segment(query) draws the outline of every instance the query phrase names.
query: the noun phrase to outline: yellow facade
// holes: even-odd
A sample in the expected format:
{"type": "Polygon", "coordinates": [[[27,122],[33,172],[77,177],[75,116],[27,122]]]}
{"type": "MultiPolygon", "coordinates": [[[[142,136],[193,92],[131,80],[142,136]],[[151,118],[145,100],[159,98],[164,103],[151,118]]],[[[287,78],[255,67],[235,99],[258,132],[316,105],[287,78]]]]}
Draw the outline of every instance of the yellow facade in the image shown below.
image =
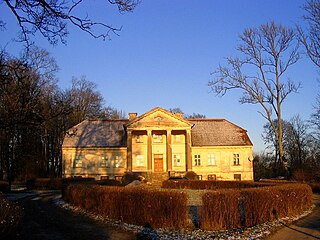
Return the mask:
{"type": "MultiPolygon", "coordinates": [[[[252,145],[244,130],[237,126],[224,120],[190,120],[183,119],[181,115],[176,115],[168,112],[161,108],[156,108],[138,117],[134,114],[130,114],[130,118],[124,125],[126,146],[118,147],[71,147],[66,145],[63,149],[64,169],[65,177],[71,177],[76,176],[101,178],[106,177],[113,179],[123,175],[126,172],[132,172],[152,174],[162,174],[166,173],[167,177],[172,176],[182,176],[188,171],[194,171],[199,177],[199,179],[230,180],[253,180],[252,149],[252,145]],[[240,136],[238,142],[234,145],[227,145],[215,146],[214,143],[222,144],[224,142],[228,143],[238,136],[240,136]],[[222,127],[227,130],[216,137],[209,136],[222,127]],[[199,132],[199,126],[207,126],[207,132],[203,133],[199,132]],[[225,137],[228,133],[232,136],[230,141],[225,137]],[[238,143],[242,143],[243,139],[247,139],[247,143],[240,145],[238,143]],[[198,130],[193,133],[193,128],[196,129],[196,125],[198,130]],[[231,131],[235,131],[235,138],[231,131]]],[[[77,130],[81,129],[81,125],[79,125],[77,130]]]]}
{"type": "Polygon", "coordinates": [[[92,177],[97,179],[106,178],[114,179],[121,176],[125,173],[127,167],[126,163],[127,149],[124,147],[120,148],[63,148],[63,153],[64,177],[92,177]]]}

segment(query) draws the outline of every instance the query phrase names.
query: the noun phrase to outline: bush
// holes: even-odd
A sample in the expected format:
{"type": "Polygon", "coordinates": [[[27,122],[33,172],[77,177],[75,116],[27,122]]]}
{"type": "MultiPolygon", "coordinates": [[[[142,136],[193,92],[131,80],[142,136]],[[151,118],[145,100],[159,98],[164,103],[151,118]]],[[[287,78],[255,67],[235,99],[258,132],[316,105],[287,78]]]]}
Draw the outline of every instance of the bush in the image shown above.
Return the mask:
{"type": "Polygon", "coordinates": [[[308,185],[312,188],[312,192],[315,193],[320,193],[320,183],[309,183],[308,185]]]}
{"type": "Polygon", "coordinates": [[[0,235],[1,237],[5,237],[9,234],[15,231],[15,229],[18,225],[22,217],[22,211],[20,207],[14,203],[7,201],[0,193],[0,235]]]}
{"type": "Polygon", "coordinates": [[[184,178],[185,178],[189,180],[197,180],[198,179],[198,175],[194,172],[192,171],[187,172],[184,176],[184,178]]]}
{"type": "Polygon", "coordinates": [[[220,181],[198,180],[178,180],[180,181],[172,180],[167,180],[162,182],[162,188],[181,189],[203,189],[212,190],[230,188],[246,188],[259,187],[272,186],[276,184],[274,183],[264,183],[248,181],[220,181]]]}
{"type": "Polygon", "coordinates": [[[236,190],[221,190],[213,192],[207,192],[202,196],[203,206],[200,212],[201,227],[207,230],[214,230],[252,226],[284,217],[296,216],[312,206],[312,192],[310,187],[306,184],[282,184],[279,185],[261,188],[257,188],[236,190]]]}
{"type": "Polygon", "coordinates": [[[240,195],[240,190],[219,190],[221,191],[208,192],[203,194],[202,198],[203,204],[202,208],[200,208],[200,228],[207,230],[216,230],[238,228],[241,226],[240,223],[240,214],[238,210],[239,201],[240,195]]]}
{"type": "Polygon", "coordinates": [[[126,172],[123,177],[122,180],[122,184],[125,185],[126,185],[136,180],[141,180],[141,176],[137,173],[133,172],[126,172]]]}
{"type": "Polygon", "coordinates": [[[122,183],[118,181],[113,179],[105,179],[103,180],[99,180],[95,181],[95,184],[99,185],[108,186],[120,186],[121,184],[122,183]]]}
{"type": "Polygon", "coordinates": [[[5,192],[5,193],[10,191],[10,188],[8,183],[4,181],[0,181],[0,192],[5,192]]]}
{"type": "Polygon", "coordinates": [[[120,220],[129,224],[144,225],[148,223],[153,227],[157,228],[161,227],[164,228],[177,229],[185,227],[187,224],[188,214],[187,199],[186,194],[175,191],[160,191],[143,189],[115,187],[111,187],[91,185],[74,184],[67,186],[63,195],[65,200],[71,204],[78,206],[94,213],[97,213],[111,219],[120,220]]]}
{"type": "Polygon", "coordinates": [[[61,189],[63,179],[61,178],[31,178],[33,179],[29,179],[26,181],[27,189],[46,189],[57,190],[61,189]]]}

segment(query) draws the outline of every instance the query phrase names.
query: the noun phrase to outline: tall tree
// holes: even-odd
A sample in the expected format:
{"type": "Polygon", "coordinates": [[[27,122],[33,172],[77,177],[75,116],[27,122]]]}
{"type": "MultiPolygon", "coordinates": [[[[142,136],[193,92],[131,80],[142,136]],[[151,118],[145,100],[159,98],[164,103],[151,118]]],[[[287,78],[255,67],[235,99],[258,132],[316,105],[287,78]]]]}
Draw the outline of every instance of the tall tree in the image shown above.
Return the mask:
{"type": "Polygon", "coordinates": [[[220,65],[214,73],[214,79],[208,83],[214,93],[220,96],[224,96],[230,89],[237,89],[241,90],[243,94],[238,101],[242,104],[247,103],[260,105],[262,111],[258,111],[270,124],[277,140],[279,155],[279,167],[286,162],[284,155],[283,142],[282,109],[282,105],[286,98],[291,93],[296,92],[299,88],[301,84],[296,84],[285,76],[287,69],[299,60],[298,45],[296,40],[294,30],[272,22],[260,26],[259,28],[247,28],[240,36],[241,43],[237,49],[240,55],[239,57],[228,57],[226,66],[220,65]],[[277,125],[273,120],[273,115],[276,115],[277,125]]]}
{"type": "Polygon", "coordinates": [[[85,76],[81,76],[79,79],[74,77],[72,80],[72,87],[67,92],[71,100],[72,114],[71,112],[69,127],[79,123],[84,120],[91,118],[104,117],[103,106],[104,101],[102,95],[97,89],[97,85],[93,82],[87,80],[85,76]]]}
{"type": "MultiPolygon", "coordinates": [[[[67,25],[70,24],[87,33],[95,38],[101,38],[104,40],[109,38],[111,33],[117,34],[121,29],[105,23],[96,21],[90,18],[86,12],[83,16],[80,13],[84,0],[67,1],[61,0],[49,0],[51,1],[39,0],[30,1],[22,0],[2,0],[0,7],[7,7],[11,11],[17,22],[20,28],[20,33],[19,40],[24,42],[30,45],[31,41],[29,37],[39,33],[53,45],[59,42],[66,43],[66,38],[69,33],[67,25]]],[[[117,6],[119,13],[131,12],[139,3],[139,0],[106,0],[106,3],[117,6]]],[[[5,29],[5,22],[0,20],[0,30],[5,29]]]]}
{"type": "Polygon", "coordinates": [[[300,41],[302,42],[306,49],[306,51],[311,60],[319,67],[320,67],[320,0],[308,0],[306,4],[303,7],[306,12],[304,16],[304,18],[308,24],[306,29],[304,30],[300,27],[298,27],[299,37],[300,41]]]}

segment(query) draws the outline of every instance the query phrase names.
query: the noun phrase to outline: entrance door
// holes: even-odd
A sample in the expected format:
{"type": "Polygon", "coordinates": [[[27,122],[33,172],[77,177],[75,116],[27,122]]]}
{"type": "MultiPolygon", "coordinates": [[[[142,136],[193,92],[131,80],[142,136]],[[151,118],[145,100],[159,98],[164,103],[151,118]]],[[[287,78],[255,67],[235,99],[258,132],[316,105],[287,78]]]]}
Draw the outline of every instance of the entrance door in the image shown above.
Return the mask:
{"type": "Polygon", "coordinates": [[[163,154],[154,154],[154,172],[163,172],[163,154]]]}

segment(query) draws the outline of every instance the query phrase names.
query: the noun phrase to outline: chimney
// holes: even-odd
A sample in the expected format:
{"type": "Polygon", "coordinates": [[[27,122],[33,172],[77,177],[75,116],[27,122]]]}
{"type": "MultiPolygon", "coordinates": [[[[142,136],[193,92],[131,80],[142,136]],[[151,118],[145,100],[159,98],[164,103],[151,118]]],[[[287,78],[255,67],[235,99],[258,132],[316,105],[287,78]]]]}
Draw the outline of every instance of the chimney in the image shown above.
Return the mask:
{"type": "Polygon", "coordinates": [[[129,113],[129,121],[130,121],[134,120],[137,116],[137,113],[129,113]]]}

